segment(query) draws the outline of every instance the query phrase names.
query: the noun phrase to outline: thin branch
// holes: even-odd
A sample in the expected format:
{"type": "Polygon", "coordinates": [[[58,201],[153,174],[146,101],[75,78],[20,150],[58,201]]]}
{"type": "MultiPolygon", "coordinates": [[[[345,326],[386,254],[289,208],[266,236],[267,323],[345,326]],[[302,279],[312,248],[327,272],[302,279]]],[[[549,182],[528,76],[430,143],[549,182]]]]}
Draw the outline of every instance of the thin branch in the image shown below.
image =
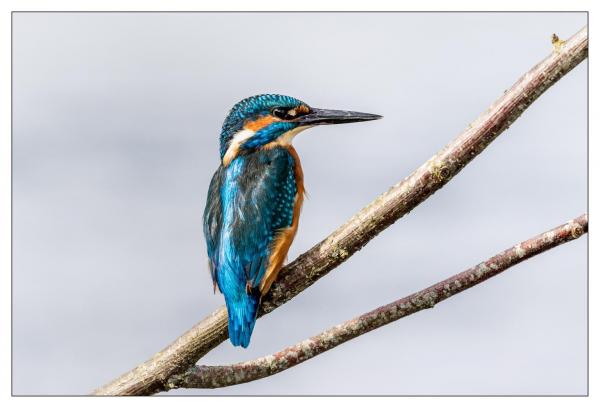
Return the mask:
{"type": "MultiPolygon", "coordinates": [[[[587,26],[559,46],[555,46],[553,52],[524,75],[459,136],[405,179],[377,198],[329,236],[282,269],[278,279],[263,300],[259,316],[268,313],[291,299],[357,252],[380,232],[409,212],[452,179],[467,164],[484,149],[515,120],[544,92],[588,56],[587,26]]],[[[167,380],[173,375],[184,372],[203,356],[227,338],[227,311],[222,306],[147,361],[93,392],[102,395],[146,395],[167,390],[167,380]]]]}
{"type": "Polygon", "coordinates": [[[467,270],[411,295],[371,311],[321,333],[272,355],[228,366],[194,366],[183,374],[172,377],[169,381],[169,386],[173,388],[219,388],[253,381],[273,375],[306,361],[343,343],[361,335],[419,311],[429,308],[514,266],[525,260],[557,246],[580,237],[588,230],[587,214],[584,214],[574,220],[522,242],[467,270]]]}

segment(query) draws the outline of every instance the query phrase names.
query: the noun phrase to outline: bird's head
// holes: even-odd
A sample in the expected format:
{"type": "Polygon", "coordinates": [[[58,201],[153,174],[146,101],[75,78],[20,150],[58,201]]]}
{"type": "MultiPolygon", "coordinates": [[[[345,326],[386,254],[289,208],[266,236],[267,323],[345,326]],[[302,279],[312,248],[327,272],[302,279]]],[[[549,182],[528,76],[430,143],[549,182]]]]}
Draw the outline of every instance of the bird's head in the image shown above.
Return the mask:
{"type": "Polygon", "coordinates": [[[239,102],[231,109],[222,126],[220,152],[223,165],[227,166],[230,162],[242,152],[265,147],[290,144],[293,137],[303,130],[316,125],[345,123],[374,120],[382,117],[378,115],[358,112],[313,108],[298,99],[288,96],[273,94],[265,94],[249,97],[239,102]]]}

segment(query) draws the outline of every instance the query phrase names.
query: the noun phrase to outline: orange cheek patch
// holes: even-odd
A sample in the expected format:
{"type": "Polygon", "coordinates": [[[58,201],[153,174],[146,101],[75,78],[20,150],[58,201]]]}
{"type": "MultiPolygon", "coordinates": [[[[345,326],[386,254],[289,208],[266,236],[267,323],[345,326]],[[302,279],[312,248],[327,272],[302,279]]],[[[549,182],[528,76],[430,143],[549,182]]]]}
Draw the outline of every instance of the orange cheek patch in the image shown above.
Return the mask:
{"type": "Polygon", "coordinates": [[[244,128],[253,131],[254,133],[277,120],[276,119],[276,118],[270,115],[266,115],[254,121],[249,121],[245,123],[244,128]]]}
{"type": "Polygon", "coordinates": [[[296,108],[296,111],[301,114],[306,114],[310,112],[310,109],[305,105],[300,105],[300,106],[296,108]]]}

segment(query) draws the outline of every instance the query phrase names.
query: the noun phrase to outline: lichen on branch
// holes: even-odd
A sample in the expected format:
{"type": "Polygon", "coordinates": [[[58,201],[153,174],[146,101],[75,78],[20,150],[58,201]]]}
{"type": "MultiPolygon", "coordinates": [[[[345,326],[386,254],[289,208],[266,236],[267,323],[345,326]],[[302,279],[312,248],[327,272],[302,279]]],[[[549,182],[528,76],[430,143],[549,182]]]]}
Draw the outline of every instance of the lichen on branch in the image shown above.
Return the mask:
{"type": "Polygon", "coordinates": [[[171,388],[220,388],[252,381],[276,374],[310,359],[356,337],[402,318],[433,306],[504,271],[525,260],[557,246],[578,238],[587,232],[588,224],[587,215],[583,214],[575,219],[520,243],[471,268],[446,279],[418,292],[376,309],[336,326],[277,353],[249,361],[226,366],[194,366],[184,373],[170,378],[167,385],[171,388]]]}
{"type": "MultiPolygon", "coordinates": [[[[350,257],[386,228],[405,215],[445,185],[507,128],[544,92],[588,56],[587,27],[584,27],[526,73],[508,90],[458,136],[439,152],[410,175],[381,195],[326,238],[283,268],[268,294],[263,299],[259,315],[264,315],[293,298],[350,257]]],[[[175,375],[183,373],[207,353],[227,338],[227,311],[222,306],[147,361],[95,391],[98,395],[148,395],[169,389],[168,380],[175,375]]]]}

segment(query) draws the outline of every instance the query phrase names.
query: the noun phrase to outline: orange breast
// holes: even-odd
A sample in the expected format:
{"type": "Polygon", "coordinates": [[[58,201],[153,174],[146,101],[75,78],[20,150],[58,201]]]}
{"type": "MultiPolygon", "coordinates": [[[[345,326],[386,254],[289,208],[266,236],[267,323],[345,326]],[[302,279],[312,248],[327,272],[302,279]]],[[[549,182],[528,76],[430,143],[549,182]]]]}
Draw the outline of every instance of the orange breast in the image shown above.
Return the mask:
{"type": "Polygon", "coordinates": [[[297,231],[300,213],[304,197],[303,173],[298,155],[295,149],[290,145],[286,147],[294,159],[295,163],[295,174],[297,189],[293,212],[292,224],[278,233],[273,242],[267,268],[264,276],[260,284],[259,288],[262,295],[266,294],[269,290],[272,284],[276,279],[281,268],[286,258],[289,249],[297,231]]]}

